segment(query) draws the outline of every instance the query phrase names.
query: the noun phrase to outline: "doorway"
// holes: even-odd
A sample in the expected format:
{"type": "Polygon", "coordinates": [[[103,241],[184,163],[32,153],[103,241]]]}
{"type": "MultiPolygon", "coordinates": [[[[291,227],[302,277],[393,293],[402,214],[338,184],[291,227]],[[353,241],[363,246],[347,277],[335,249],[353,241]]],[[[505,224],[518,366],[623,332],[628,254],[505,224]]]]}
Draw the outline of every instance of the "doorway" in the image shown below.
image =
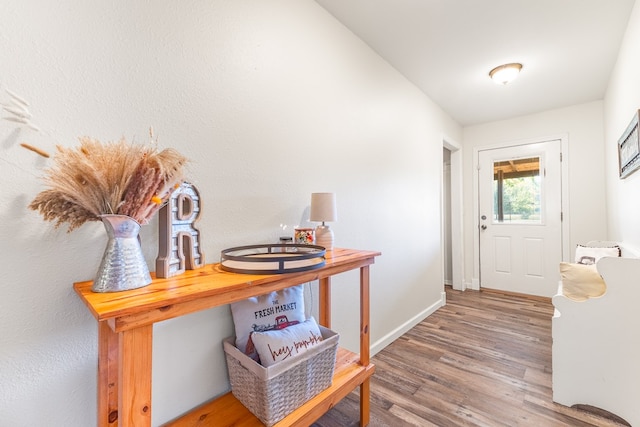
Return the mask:
{"type": "Polygon", "coordinates": [[[481,287],[526,294],[551,297],[555,294],[559,278],[558,267],[563,258],[563,183],[562,152],[563,144],[561,139],[549,139],[525,144],[479,149],[477,153],[477,207],[479,278],[481,287]]]}
{"type": "Polygon", "coordinates": [[[452,282],[451,235],[451,151],[443,147],[442,183],[442,232],[443,258],[443,262],[444,266],[443,270],[444,284],[451,286],[452,282]]]}
{"type": "Polygon", "coordinates": [[[463,221],[462,198],[462,150],[460,145],[448,138],[443,138],[443,152],[441,182],[441,242],[442,276],[446,284],[457,290],[466,290],[463,278],[464,261],[463,256],[463,240],[462,227],[463,221]]]}

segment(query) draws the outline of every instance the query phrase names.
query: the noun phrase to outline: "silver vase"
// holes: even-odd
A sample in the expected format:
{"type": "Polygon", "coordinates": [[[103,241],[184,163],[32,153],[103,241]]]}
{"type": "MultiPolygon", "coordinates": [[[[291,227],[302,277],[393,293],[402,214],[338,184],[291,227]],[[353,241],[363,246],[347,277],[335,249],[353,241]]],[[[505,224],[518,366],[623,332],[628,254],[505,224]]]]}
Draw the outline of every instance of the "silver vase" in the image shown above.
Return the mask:
{"type": "Polygon", "coordinates": [[[108,243],[92,287],[92,292],[116,292],[139,288],[151,284],[151,278],[147,264],[144,258],[138,236],[140,229],[140,224],[132,218],[124,215],[102,215],[101,218],[108,236],[108,243]]]}

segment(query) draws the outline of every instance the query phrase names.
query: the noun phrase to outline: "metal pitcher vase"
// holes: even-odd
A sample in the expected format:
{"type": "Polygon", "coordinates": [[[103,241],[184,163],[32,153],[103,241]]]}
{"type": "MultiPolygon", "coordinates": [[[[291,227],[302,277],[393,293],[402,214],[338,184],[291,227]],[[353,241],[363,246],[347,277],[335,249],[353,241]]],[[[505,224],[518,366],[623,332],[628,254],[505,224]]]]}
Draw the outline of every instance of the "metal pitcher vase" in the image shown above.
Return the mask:
{"type": "Polygon", "coordinates": [[[131,217],[123,215],[102,215],[101,219],[105,227],[108,237],[108,242],[100,265],[92,287],[92,292],[116,292],[139,288],[151,284],[151,278],[147,264],[144,258],[138,236],[140,229],[140,224],[131,217]]]}

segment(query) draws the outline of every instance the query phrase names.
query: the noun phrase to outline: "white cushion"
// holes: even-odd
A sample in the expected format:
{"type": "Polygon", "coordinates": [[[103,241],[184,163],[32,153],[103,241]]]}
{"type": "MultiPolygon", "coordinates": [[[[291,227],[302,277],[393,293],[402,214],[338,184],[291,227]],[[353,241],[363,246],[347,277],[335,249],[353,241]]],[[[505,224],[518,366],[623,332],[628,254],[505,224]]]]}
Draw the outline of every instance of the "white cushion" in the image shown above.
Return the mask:
{"type": "Polygon", "coordinates": [[[251,333],[273,329],[291,324],[305,321],[304,292],[303,285],[299,285],[256,297],[253,297],[231,304],[231,310],[235,328],[236,342],[236,347],[241,351],[256,360],[258,356],[253,345],[249,340],[251,333]]]}
{"type": "Polygon", "coordinates": [[[273,330],[262,332],[254,332],[252,335],[252,340],[259,355],[260,362],[263,366],[267,367],[279,362],[290,359],[305,352],[310,348],[319,344],[323,339],[319,328],[314,318],[310,317],[307,321],[278,330],[273,330]]]}
{"type": "Polygon", "coordinates": [[[576,249],[575,260],[576,263],[585,264],[595,264],[600,258],[605,257],[620,257],[621,253],[620,247],[616,245],[611,247],[593,247],[589,246],[577,245],[576,249]]]}
{"type": "Polygon", "coordinates": [[[602,296],[606,291],[606,284],[598,272],[595,265],[587,265],[575,263],[570,263],[560,262],[560,270],[562,281],[562,293],[568,298],[578,301],[583,301],[589,298],[602,296]]]}

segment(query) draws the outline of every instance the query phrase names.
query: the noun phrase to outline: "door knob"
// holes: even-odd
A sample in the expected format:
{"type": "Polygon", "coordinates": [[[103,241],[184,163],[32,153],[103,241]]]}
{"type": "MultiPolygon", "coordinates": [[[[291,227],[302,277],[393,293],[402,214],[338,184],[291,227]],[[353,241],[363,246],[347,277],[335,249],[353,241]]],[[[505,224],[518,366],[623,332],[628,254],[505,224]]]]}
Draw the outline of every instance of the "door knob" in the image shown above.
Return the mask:
{"type": "Polygon", "coordinates": [[[487,228],[487,226],[483,224],[482,226],[481,224],[481,229],[484,230],[488,229],[487,228]]]}

